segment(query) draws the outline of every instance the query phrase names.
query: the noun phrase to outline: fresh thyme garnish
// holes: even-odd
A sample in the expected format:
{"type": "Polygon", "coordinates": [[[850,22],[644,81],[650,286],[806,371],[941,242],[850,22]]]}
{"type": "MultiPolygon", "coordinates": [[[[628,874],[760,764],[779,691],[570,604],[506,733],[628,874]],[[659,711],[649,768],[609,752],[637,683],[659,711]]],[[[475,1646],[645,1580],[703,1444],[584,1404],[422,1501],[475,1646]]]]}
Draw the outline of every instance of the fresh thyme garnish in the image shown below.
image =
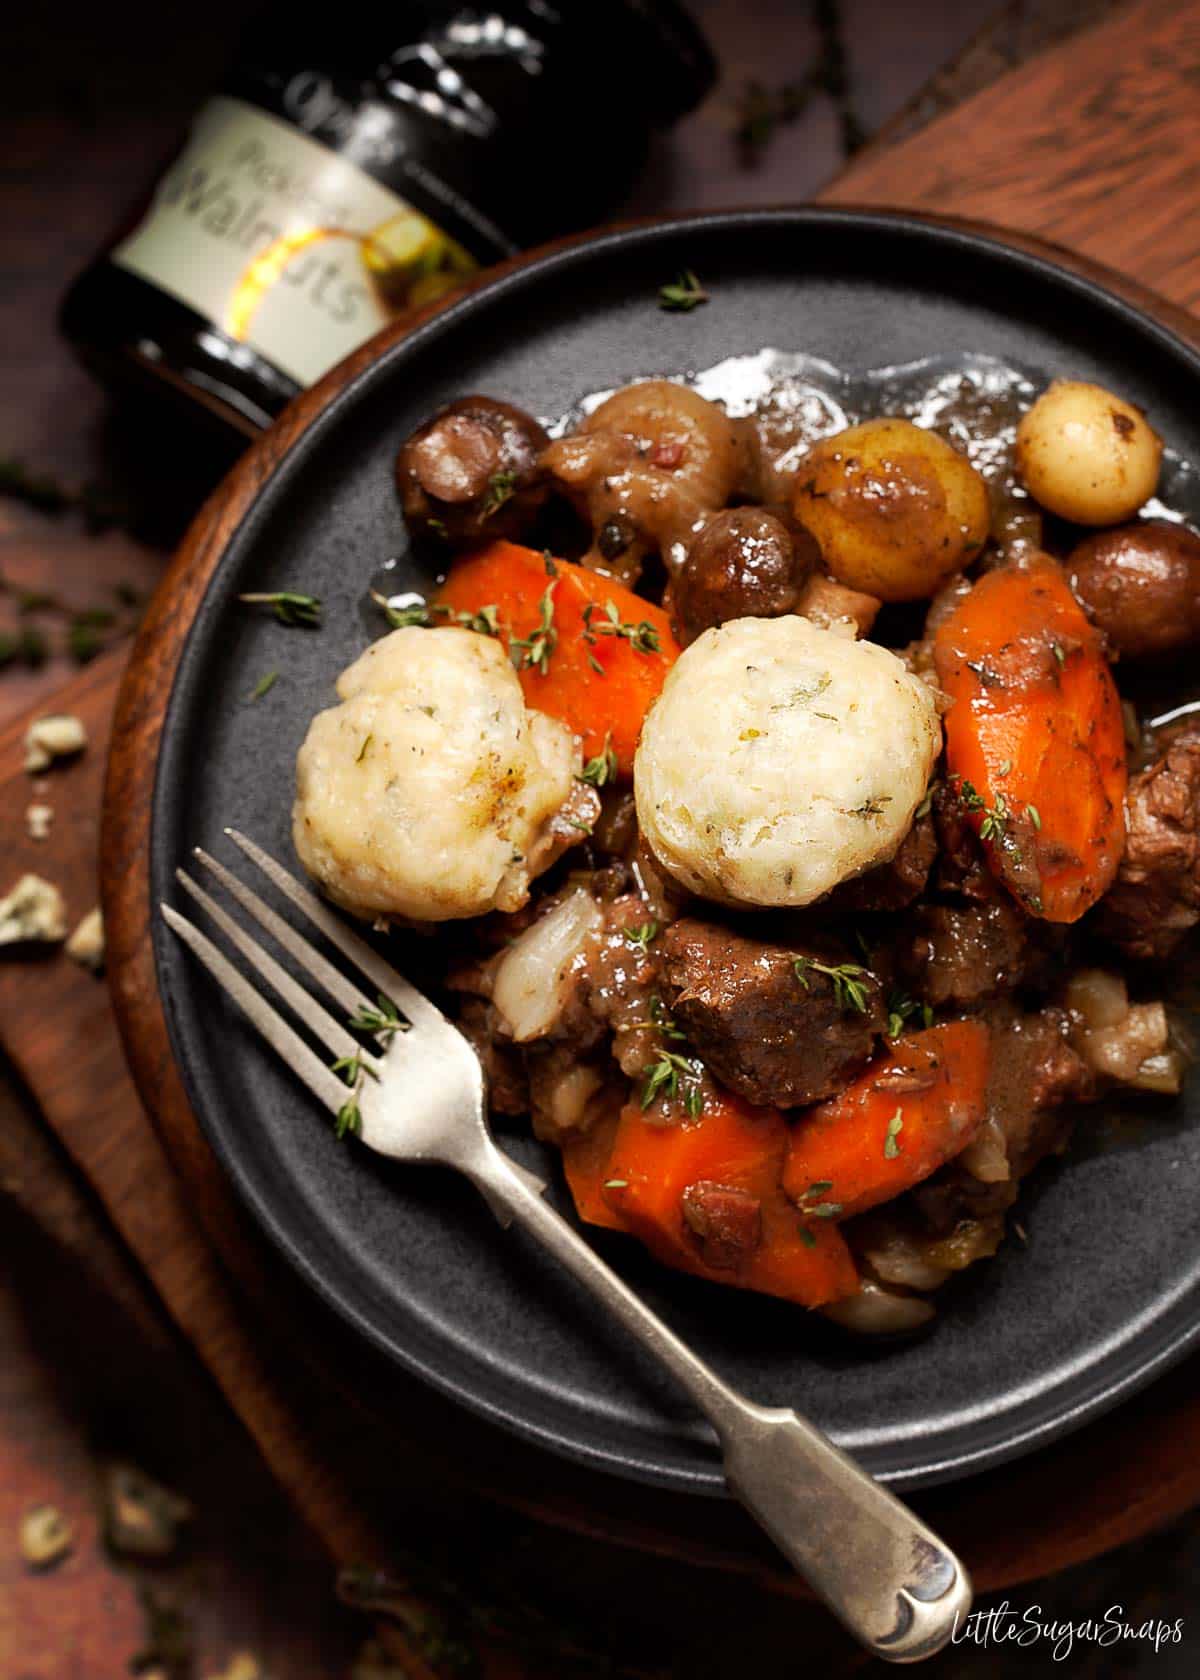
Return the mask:
{"type": "Polygon", "coordinates": [[[923,797],[914,811],[914,820],[920,819],[929,813],[932,806],[934,794],[938,785],[938,780],[936,779],[929,784],[923,797]]]}
{"type": "Polygon", "coordinates": [[[442,540],[448,540],[448,530],[443,520],[435,516],[426,519],[426,529],[442,540]]]}
{"type": "Polygon", "coordinates": [[[1026,814],[1036,830],[1040,831],[1042,827],[1042,822],[1039,810],[1036,806],[1031,803],[1026,805],[1026,814]]]}
{"type": "Polygon", "coordinates": [[[616,755],[611,745],[611,734],[606,734],[602,752],[585,763],[576,779],[598,788],[605,786],[616,777],[618,770],[618,763],[616,755]]]}
{"type": "Polygon", "coordinates": [[[377,1007],[363,1005],[349,1018],[348,1025],[351,1030],[372,1034],[388,1040],[398,1032],[408,1031],[408,1024],[400,1018],[396,1005],[381,992],[377,996],[377,1007]]]}
{"type": "Polygon", "coordinates": [[[569,826],[576,829],[585,834],[590,836],[593,832],[593,826],[582,820],[573,818],[566,819],[569,826]]]}
{"type": "Polygon", "coordinates": [[[355,1098],[350,1098],[338,1111],[335,1123],[335,1137],[339,1140],[343,1139],[349,1134],[356,1135],[361,1132],[362,1120],[359,1104],[355,1098]]]}
{"type": "Polygon", "coordinates": [[[391,628],[430,627],[436,614],[444,617],[448,622],[477,633],[494,637],[499,637],[498,607],[493,604],[484,605],[477,612],[457,611],[446,604],[417,602],[401,608],[393,607],[379,591],[371,591],[371,598],[384,614],[391,628]]]}
{"type": "Polygon", "coordinates": [[[802,1223],[799,1231],[800,1239],[805,1246],[811,1248],[815,1247],[817,1242],[816,1236],[808,1226],[802,1223]]]}
{"type": "Polygon", "coordinates": [[[366,1075],[376,1077],[364,1060],[364,1051],[360,1048],[351,1054],[340,1057],[331,1063],[331,1070],[342,1078],[346,1084],[358,1088],[366,1075]]]}
{"type": "Polygon", "coordinates": [[[247,697],[251,701],[256,701],[266,695],[278,680],[279,674],[278,670],[272,670],[267,672],[260,678],[247,697]]]}
{"type": "Polygon", "coordinates": [[[903,1030],[905,1023],[911,1018],[920,1014],[924,1028],[932,1026],[934,1017],[932,1007],[927,1003],[923,1003],[900,991],[894,990],[889,994],[887,1002],[888,1016],[886,1030],[886,1036],[891,1039],[897,1038],[903,1030]]]}
{"type": "MultiPolygon", "coordinates": [[[[601,636],[615,637],[627,640],[634,651],[644,654],[662,651],[658,629],[648,621],[643,620],[636,624],[622,621],[615,603],[610,598],[604,605],[604,621],[594,623],[595,603],[588,603],[583,610],[583,640],[590,646],[601,636]]],[[[602,669],[593,658],[593,668],[602,669]]]]}
{"type": "MultiPolygon", "coordinates": [[[[704,1102],[700,1081],[704,1066],[698,1059],[660,1046],[657,1060],[643,1069],[644,1079],[640,1105],[644,1110],[661,1094],[669,1098],[677,1095],[682,1077],[684,1084],[684,1107],[690,1118],[696,1118],[703,1112],[704,1102]]],[[[657,1028],[661,1038],[682,1041],[687,1037],[676,1025],[657,995],[652,995],[649,1001],[650,1024],[657,1028]]]]}
{"type": "Polygon", "coordinates": [[[645,950],[649,944],[656,936],[659,930],[658,922],[652,919],[634,928],[624,930],[624,935],[626,942],[631,945],[645,950]]]}
{"type": "Polygon", "coordinates": [[[660,288],[658,296],[659,307],[664,310],[682,312],[689,311],[708,301],[709,295],[703,288],[694,272],[690,270],[682,270],[676,281],[660,288]]]}
{"type": "Polygon", "coordinates": [[[641,1096],[641,1107],[646,1110],[659,1094],[673,1098],[678,1092],[681,1074],[694,1084],[701,1070],[701,1064],[694,1059],[677,1052],[662,1048],[657,1061],[644,1070],[645,1079],[641,1096]]]}
{"type": "Polygon", "coordinates": [[[494,473],[489,477],[487,493],[480,514],[481,521],[488,519],[514,495],[517,481],[516,473],[509,470],[502,470],[494,473]]]}
{"type": "Polygon", "coordinates": [[[833,1188],[832,1180],[813,1181],[801,1195],[799,1204],[802,1213],[819,1218],[834,1219],[844,1211],[844,1204],[825,1200],[812,1201],[813,1197],[824,1197],[827,1192],[833,1188]]]}
{"type": "Polygon", "coordinates": [[[898,1107],[895,1113],[889,1121],[887,1126],[883,1150],[884,1158],[893,1159],[900,1155],[899,1135],[903,1125],[902,1110],[898,1107]]]}
{"type": "Polygon", "coordinates": [[[997,845],[1010,844],[1007,826],[1012,814],[1003,793],[999,794],[993,807],[988,807],[972,783],[964,779],[960,786],[960,793],[965,811],[982,813],[982,820],[978,831],[981,839],[997,845]]]}
{"type": "Polygon", "coordinates": [[[866,819],[872,817],[882,815],[884,806],[892,801],[892,796],[888,795],[872,796],[864,801],[863,804],[853,810],[852,814],[866,819]]]}
{"type": "Polygon", "coordinates": [[[245,604],[270,606],[279,622],[289,627],[316,627],[320,625],[321,603],[318,598],[308,595],[285,591],[244,593],[238,596],[239,601],[245,604]]]}
{"type": "Polygon", "coordinates": [[[548,549],[543,549],[543,564],[546,575],[551,578],[557,578],[558,574],[558,570],[556,562],[552,554],[548,549]]]}
{"type": "Polygon", "coordinates": [[[1066,654],[1060,643],[1056,641],[1051,644],[1051,650],[1055,659],[1060,666],[1064,666],[1066,662],[1066,654]]]}
{"type": "Polygon", "coordinates": [[[877,982],[862,965],[850,963],[829,965],[809,956],[797,956],[793,962],[794,974],[806,991],[810,988],[809,970],[825,975],[831,981],[836,1002],[843,1011],[853,1010],[865,1014],[869,1009],[868,987],[877,982]]]}
{"type": "Polygon", "coordinates": [[[628,1187],[628,1180],[622,1179],[615,1178],[604,1181],[603,1188],[608,1189],[624,1188],[628,1187]]]}
{"type": "Polygon", "coordinates": [[[510,656],[519,649],[519,656],[514,658],[513,662],[517,669],[535,668],[543,675],[547,675],[550,658],[558,642],[558,631],[554,624],[553,592],[556,584],[551,581],[542,595],[539,605],[539,625],[527,638],[511,637],[509,645],[510,656]]]}

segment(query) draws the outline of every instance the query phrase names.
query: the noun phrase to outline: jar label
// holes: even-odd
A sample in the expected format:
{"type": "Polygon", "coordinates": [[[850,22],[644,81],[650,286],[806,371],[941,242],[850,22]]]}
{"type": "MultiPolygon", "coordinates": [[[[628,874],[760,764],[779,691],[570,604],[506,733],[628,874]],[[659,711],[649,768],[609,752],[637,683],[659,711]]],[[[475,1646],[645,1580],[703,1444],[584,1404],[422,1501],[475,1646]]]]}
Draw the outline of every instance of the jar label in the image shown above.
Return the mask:
{"type": "Polygon", "coordinates": [[[113,261],[191,306],[237,343],[248,345],[301,385],[310,384],[405,308],[432,301],[479,267],[471,255],[411,205],[360,169],[283,121],[241,100],[221,96],[203,107],[182,150],[163,176],[143,222],[110,253],[113,261]]]}

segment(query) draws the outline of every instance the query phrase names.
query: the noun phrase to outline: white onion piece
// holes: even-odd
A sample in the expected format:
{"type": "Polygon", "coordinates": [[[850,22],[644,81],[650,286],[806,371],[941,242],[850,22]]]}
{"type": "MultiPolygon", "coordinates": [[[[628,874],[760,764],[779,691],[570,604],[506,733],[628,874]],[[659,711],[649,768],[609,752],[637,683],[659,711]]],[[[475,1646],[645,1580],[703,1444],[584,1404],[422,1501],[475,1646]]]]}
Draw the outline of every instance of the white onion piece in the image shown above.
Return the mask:
{"type": "Polygon", "coordinates": [[[1091,1030],[1118,1026],[1124,1019],[1129,1007],[1125,983],[1121,976],[1099,969],[1080,969],[1071,976],[1066,989],[1066,1002],[1070,1013],[1079,1015],[1085,1028],[1091,1030]]]}
{"type": "Polygon", "coordinates": [[[573,890],[554,908],[524,931],[501,957],[494,974],[491,998],[506,1028],[516,1042],[526,1042],[546,1035],[555,1026],[563,1011],[570,990],[570,967],[590,936],[601,927],[601,909],[585,887],[573,890]]]}
{"type": "Polygon", "coordinates": [[[853,1333],[867,1335],[892,1335],[914,1331],[931,1321],[935,1315],[935,1309],[929,1301],[921,1297],[895,1293],[868,1279],[862,1278],[858,1293],[821,1308],[823,1315],[853,1333]]]}

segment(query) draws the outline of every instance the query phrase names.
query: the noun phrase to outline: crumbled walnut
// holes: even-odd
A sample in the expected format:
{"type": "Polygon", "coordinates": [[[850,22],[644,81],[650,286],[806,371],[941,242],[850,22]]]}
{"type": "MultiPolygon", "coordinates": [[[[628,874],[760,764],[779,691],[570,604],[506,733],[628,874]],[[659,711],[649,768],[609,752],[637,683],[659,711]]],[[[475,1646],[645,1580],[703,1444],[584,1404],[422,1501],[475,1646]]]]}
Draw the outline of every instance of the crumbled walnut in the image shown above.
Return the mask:
{"type": "Polygon", "coordinates": [[[259,1661],[250,1651],[239,1651],[232,1656],[227,1667],[219,1672],[214,1672],[208,1676],[206,1680],[264,1680],[264,1672],[259,1661]]]}
{"type": "Polygon", "coordinates": [[[19,1529],[20,1550],[27,1564],[33,1569],[42,1570],[51,1568],[66,1556],[73,1544],[73,1529],[68,1519],[54,1505],[44,1504],[32,1508],[22,1518],[19,1529]]]}
{"type": "Polygon", "coordinates": [[[33,803],[27,807],[25,815],[27,833],[33,841],[42,841],[48,838],[54,815],[53,807],[39,803],[33,803]]]}
{"type": "Polygon", "coordinates": [[[191,1518],[192,1508],[189,1502],[157,1483],[134,1466],[116,1463],[107,1470],[104,1487],[105,1531],[109,1545],[117,1552],[142,1557],[161,1557],[174,1551],[180,1526],[191,1518]]]}
{"type": "Polygon", "coordinates": [[[57,887],[37,875],[29,873],[22,876],[8,895],[0,901],[0,946],[25,942],[58,942],[65,938],[66,930],[64,901],[57,887]]]}
{"type": "Polygon", "coordinates": [[[101,911],[96,906],[82,918],[66,943],[66,954],[73,960],[94,973],[98,973],[103,969],[105,960],[105,934],[101,911]]]}
{"type": "Polygon", "coordinates": [[[78,717],[68,714],[55,714],[35,719],[27,731],[24,739],[26,771],[33,775],[48,768],[54,760],[82,752],[87,746],[88,738],[84,725],[78,717]]]}

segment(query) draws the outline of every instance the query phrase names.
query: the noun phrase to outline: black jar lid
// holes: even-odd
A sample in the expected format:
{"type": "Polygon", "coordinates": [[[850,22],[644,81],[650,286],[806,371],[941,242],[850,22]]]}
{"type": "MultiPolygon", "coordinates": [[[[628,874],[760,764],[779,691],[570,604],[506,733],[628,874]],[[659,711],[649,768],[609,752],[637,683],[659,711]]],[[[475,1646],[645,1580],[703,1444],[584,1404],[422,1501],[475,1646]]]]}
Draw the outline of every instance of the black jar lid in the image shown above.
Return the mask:
{"type": "Polygon", "coordinates": [[[621,20],[613,23],[628,35],[629,68],[647,100],[657,125],[668,126],[695,108],[716,84],[718,65],[702,31],[678,0],[601,0],[596,11],[621,20]]]}

